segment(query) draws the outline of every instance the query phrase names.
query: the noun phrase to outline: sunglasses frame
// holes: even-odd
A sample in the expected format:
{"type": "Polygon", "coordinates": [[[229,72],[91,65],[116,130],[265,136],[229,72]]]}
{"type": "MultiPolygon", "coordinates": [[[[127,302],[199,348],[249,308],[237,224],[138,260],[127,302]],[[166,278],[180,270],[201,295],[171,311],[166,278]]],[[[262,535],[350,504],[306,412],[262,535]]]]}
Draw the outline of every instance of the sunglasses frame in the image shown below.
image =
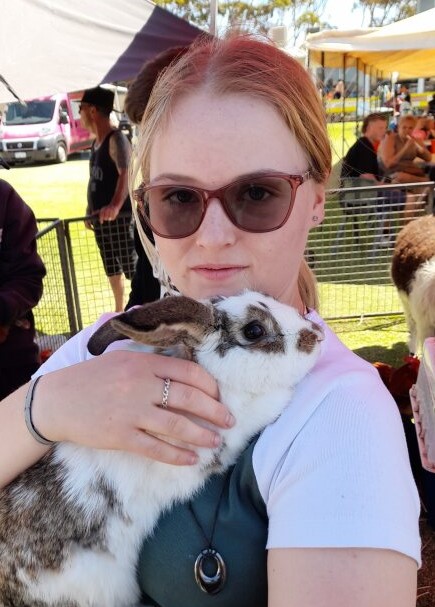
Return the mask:
{"type": "Polygon", "coordinates": [[[133,197],[138,206],[138,216],[144,220],[153,233],[163,238],[172,239],[176,239],[185,238],[195,233],[201,225],[204,219],[210,199],[214,198],[218,199],[231,223],[240,230],[251,233],[265,233],[277,230],[285,224],[291,214],[295,201],[297,190],[300,186],[311,178],[311,172],[308,170],[302,174],[297,175],[284,173],[260,173],[235,180],[217,189],[213,190],[180,184],[170,184],[150,185],[146,186],[144,181],[133,192],[133,197]],[[230,209],[225,199],[225,193],[228,188],[251,181],[253,181],[258,178],[278,178],[287,181],[291,187],[291,197],[288,206],[287,212],[283,220],[278,225],[268,229],[247,229],[237,223],[233,217],[230,209]],[[196,228],[188,233],[178,236],[165,235],[153,227],[145,211],[144,197],[148,191],[163,187],[183,189],[198,193],[201,197],[203,204],[202,214],[196,228]]]}

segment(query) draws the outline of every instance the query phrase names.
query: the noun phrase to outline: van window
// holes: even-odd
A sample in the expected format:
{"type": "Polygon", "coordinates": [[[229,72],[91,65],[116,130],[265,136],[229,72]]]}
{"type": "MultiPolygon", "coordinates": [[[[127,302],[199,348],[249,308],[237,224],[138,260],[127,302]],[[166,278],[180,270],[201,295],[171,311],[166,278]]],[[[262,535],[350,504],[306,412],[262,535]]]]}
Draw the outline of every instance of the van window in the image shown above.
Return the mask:
{"type": "Polygon", "coordinates": [[[71,107],[74,121],[75,120],[80,120],[80,112],[79,108],[80,104],[80,100],[78,99],[70,99],[71,107]]]}
{"type": "Polygon", "coordinates": [[[35,100],[22,104],[18,102],[15,102],[8,104],[4,118],[4,125],[10,125],[27,124],[46,123],[52,120],[55,107],[55,101],[48,100],[42,101],[35,100]]]}

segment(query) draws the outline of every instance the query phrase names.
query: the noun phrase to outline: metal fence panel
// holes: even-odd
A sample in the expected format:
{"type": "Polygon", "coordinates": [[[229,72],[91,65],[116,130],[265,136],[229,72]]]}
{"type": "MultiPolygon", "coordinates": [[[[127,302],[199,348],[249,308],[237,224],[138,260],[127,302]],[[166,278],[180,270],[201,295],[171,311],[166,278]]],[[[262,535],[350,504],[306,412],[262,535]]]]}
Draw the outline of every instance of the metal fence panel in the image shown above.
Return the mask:
{"type": "Polygon", "coordinates": [[[382,316],[401,313],[401,306],[390,276],[390,264],[396,236],[405,223],[432,210],[433,206],[433,182],[428,191],[428,184],[415,185],[415,193],[405,192],[402,186],[393,185],[383,186],[382,191],[375,187],[345,188],[327,192],[325,221],[311,232],[308,240],[307,255],[310,267],[314,270],[319,283],[320,311],[326,320],[371,316],[382,316]],[[405,218],[404,211],[405,203],[410,204],[414,202],[416,207],[412,215],[405,218]],[[424,202],[419,202],[424,192],[424,202]]]}
{"type": "MultiPolygon", "coordinates": [[[[406,197],[402,186],[389,186],[381,187],[346,188],[327,192],[325,220],[310,232],[305,256],[318,278],[321,314],[327,320],[401,314],[401,306],[390,276],[390,266],[395,237],[405,223],[404,208],[406,197]]],[[[44,296],[35,310],[38,338],[41,348],[54,350],[67,338],[94,321],[103,313],[114,310],[114,300],[93,233],[85,227],[84,217],[64,220],[39,220],[38,250],[47,268],[47,275],[44,282],[44,296]]],[[[433,210],[433,183],[431,183],[424,205],[420,204],[413,214],[414,218],[433,210]]],[[[415,192],[408,195],[408,202],[421,198],[421,192],[428,189],[427,183],[413,187],[415,192]]],[[[282,262],[292,264],[290,245],[287,260],[284,252],[282,262]]],[[[129,293],[130,284],[127,279],[124,292],[129,293]]],[[[113,238],[119,237],[114,231],[113,238]]]]}
{"type": "Polygon", "coordinates": [[[34,309],[37,334],[37,341],[43,356],[55,350],[73,334],[74,330],[69,321],[68,310],[70,303],[65,286],[67,259],[62,255],[63,233],[62,222],[58,220],[38,220],[38,229],[37,244],[38,252],[43,260],[47,271],[43,285],[43,294],[38,306],[34,309]]]}

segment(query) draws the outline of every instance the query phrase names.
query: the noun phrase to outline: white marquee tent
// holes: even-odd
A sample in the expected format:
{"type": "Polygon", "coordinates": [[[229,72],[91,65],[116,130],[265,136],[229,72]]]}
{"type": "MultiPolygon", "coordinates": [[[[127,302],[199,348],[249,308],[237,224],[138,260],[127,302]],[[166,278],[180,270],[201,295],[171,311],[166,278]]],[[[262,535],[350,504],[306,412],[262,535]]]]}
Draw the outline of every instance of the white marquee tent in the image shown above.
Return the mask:
{"type": "Polygon", "coordinates": [[[325,30],[308,36],[305,45],[309,53],[309,63],[316,63],[326,68],[342,68],[347,60],[357,60],[386,77],[391,77],[392,72],[398,72],[401,78],[435,77],[435,8],[417,14],[411,17],[380,28],[375,28],[370,31],[325,30]]]}
{"type": "Polygon", "coordinates": [[[0,19],[0,103],[14,99],[11,88],[19,98],[24,99],[61,92],[75,91],[105,83],[117,82],[133,78],[147,60],[170,47],[188,44],[203,32],[147,0],[12,0],[5,6],[0,19]]]}

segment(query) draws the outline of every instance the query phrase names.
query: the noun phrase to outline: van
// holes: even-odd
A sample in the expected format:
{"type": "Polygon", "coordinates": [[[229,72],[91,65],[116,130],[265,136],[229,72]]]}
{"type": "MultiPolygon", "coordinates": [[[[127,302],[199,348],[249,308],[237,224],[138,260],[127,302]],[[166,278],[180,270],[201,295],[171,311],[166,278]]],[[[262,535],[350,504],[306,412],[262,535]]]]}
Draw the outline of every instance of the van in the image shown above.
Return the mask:
{"type": "Polygon", "coordinates": [[[81,125],[79,107],[82,92],[69,94],[55,94],[51,96],[33,99],[22,103],[18,101],[7,104],[4,108],[0,124],[0,155],[11,165],[19,163],[49,161],[61,163],[66,161],[69,155],[90,148],[93,138],[92,134],[81,125]]]}

